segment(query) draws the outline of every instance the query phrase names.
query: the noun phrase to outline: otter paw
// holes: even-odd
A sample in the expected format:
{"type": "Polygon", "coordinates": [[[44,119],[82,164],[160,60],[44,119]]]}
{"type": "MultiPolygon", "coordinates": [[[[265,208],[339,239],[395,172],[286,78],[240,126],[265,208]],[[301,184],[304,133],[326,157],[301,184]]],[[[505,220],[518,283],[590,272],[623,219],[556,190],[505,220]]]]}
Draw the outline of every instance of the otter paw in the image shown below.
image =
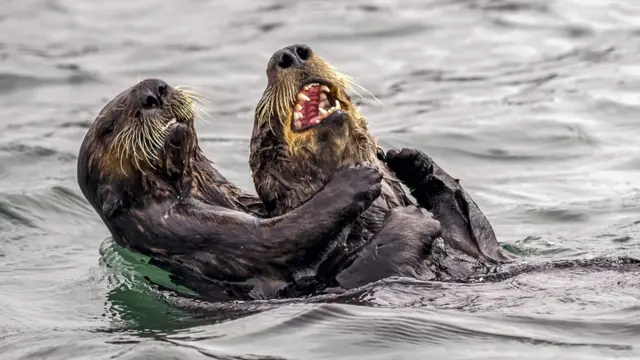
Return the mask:
{"type": "Polygon", "coordinates": [[[383,176],[382,170],[375,165],[367,163],[352,165],[346,166],[336,172],[330,183],[333,186],[338,187],[339,191],[353,198],[354,202],[354,210],[360,212],[365,211],[381,193],[381,183],[383,176]]]}
{"type": "Polygon", "coordinates": [[[183,173],[187,164],[188,157],[187,153],[188,149],[189,139],[191,135],[191,130],[187,125],[180,123],[175,123],[168,128],[165,143],[166,153],[165,166],[167,175],[171,178],[180,177],[183,173]]]}
{"type": "Polygon", "coordinates": [[[181,123],[176,123],[171,125],[167,130],[166,144],[174,148],[179,148],[183,146],[187,142],[188,136],[189,138],[191,132],[190,128],[186,125],[181,123]]]}
{"type": "Polygon", "coordinates": [[[340,110],[336,110],[330,114],[328,117],[323,120],[323,125],[328,126],[326,125],[341,126],[347,123],[349,119],[349,115],[346,111],[340,110]]]}
{"type": "Polygon", "coordinates": [[[388,151],[386,155],[386,162],[390,169],[395,173],[398,178],[410,187],[416,188],[420,185],[428,182],[434,171],[434,163],[431,158],[420,150],[409,148],[404,148],[401,150],[393,149],[388,151]]]}

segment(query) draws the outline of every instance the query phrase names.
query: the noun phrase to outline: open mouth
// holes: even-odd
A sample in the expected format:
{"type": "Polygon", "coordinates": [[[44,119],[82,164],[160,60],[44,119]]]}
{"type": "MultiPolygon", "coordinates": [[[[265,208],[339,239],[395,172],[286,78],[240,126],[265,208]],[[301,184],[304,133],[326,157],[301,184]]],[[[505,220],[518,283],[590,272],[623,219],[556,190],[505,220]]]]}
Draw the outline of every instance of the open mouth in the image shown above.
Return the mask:
{"type": "Polygon", "coordinates": [[[317,82],[313,82],[303,86],[300,90],[297,96],[297,100],[292,112],[292,127],[295,132],[303,131],[318,125],[335,111],[341,109],[340,102],[335,99],[329,86],[317,82]]]}

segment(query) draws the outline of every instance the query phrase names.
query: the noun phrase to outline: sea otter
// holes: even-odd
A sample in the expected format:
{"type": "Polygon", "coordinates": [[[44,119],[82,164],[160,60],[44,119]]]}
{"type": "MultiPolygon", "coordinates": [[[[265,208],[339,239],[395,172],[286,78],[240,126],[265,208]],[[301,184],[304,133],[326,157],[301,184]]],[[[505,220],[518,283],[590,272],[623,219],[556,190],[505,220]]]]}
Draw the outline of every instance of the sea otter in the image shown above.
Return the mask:
{"type": "Polygon", "coordinates": [[[77,178],[80,189],[108,228],[117,244],[149,256],[153,259],[153,263],[171,272],[176,283],[183,285],[211,300],[260,299],[280,296],[295,279],[296,273],[315,270],[323,255],[332,249],[337,239],[350,230],[354,222],[380,194],[382,173],[376,166],[364,163],[339,168],[321,188],[304,203],[281,216],[262,218],[264,207],[259,199],[234,186],[217,171],[199,148],[194,125],[194,98],[190,92],[170,86],[160,79],[147,79],[123,91],[105,106],[90,127],[80,148],[77,166],[77,178]]]}
{"type": "MultiPolygon", "coordinates": [[[[330,179],[331,174],[345,165],[366,162],[374,163],[383,170],[382,194],[360,217],[343,245],[335,249],[319,268],[319,276],[332,285],[350,288],[390,276],[409,276],[426,279],[464,278],[488,265],[507,261],[513,257],[501,248],[488,221],[459,183],[440,168],[425,154],[415,149],[391,150],[385,154],[369,131],[365,120],[346,92],[353,82],[349,77],[339,72],[314,53],[309,46],[299,44],[286,47],[274,53],[267,65],[267,87],[257,105],[250,149],[250,165],[256,190],[270,216],[282,216],[306,201],[330,179]],[[427,210],[419,211],[402,189],[401,180],[409,187],[419,206],[427,210]]],[[[317,211],[308,219],[312,222],[317,211]]]]}

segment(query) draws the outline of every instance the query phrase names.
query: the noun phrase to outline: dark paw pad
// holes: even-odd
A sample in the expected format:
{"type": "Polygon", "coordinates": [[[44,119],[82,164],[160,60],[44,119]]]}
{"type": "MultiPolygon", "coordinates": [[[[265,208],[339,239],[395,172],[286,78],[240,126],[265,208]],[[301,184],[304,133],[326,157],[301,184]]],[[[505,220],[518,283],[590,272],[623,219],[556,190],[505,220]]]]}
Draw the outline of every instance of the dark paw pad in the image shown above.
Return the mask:
{"type": "Polygon", "coordinates": [[[328,125],[329,126],[341,126],[348,122],[349,117],[348,113],[342,110],[339,110],[335,111],[330,115],[322,122],[325,127],[328,125]]]}
{"type": "Polygon", "coordinates": [[[434,168],[432,159],[420,150],[408,148],[404,148],[401,150],[393,149],[388,151],[386,155],[386,161],[389,167],[401,181],[405,182],[410,187],[416,187],[423,183],[425,183],[433,173],[434,168]]]}
{"type": "Polygon", "coordinates": [[[191,132],[191,131],[187,125],[180,123],[175,123],[168,128],[167,131],[168,132],[166,140],[166,144],[174,148],[179,148],[186,144],[191,132]]]}
{"type": "Polygon", "coordinates": [[[366,163],[358,163],[360,164],[348,165],[337,171],[336,175],[333,180],[343,181],[351,185],[356,187],[361,184],[373,185],[381,182],[383,174],[380,168],[374,164],[366,163]]]}
{"type": "Polygon", "coordinates": [[[337,187],[340,192],[346,194],[343,196],[348,196],[352,197],[356,211],[364,211],[380,195],[381,189],[381,182],[383,174],[380,168],[375,165],[367,163],[352,165],[348,165],[337,171],[329,185],[337,187]]]}

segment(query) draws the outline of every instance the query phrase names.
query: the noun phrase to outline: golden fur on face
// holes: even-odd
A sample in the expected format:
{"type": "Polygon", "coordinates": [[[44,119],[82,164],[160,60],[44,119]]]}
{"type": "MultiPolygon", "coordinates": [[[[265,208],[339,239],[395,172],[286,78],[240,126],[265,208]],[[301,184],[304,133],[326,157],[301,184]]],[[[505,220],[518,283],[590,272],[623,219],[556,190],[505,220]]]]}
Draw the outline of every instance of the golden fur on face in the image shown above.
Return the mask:
{"type": "Polygon", "coordinates": [[[300,147],[315,148],[315,130],[311,128],[300,132],[294,131],[292,126],[293,118],[293,108],[296,103],[298,94],[304,84],[310,81],[318,81],[329,87],[332,98],[340,102],[341,109],[348,113],[350,121],[352,121],[355,129],[366,128],[366,123],[361,117],[357,107],[351,101],[346,91],[347,88],[357,93],[352,87],[360,87],[351,77],[340,72],[309,49],[310,54],[303,67],[280,68],[272,58],[267,69],[268,85],[256,107],[255,115],[257,127],[266,122],[272,130],[276,127],[280,127],[285,141],[290,151],[294,154],[300,147]]]}
{"type": "Polygon", "coordinates": [[[151,169],[157,170],[153,163],[157,164],[167,136],[167,128],[171,121],[176,119],[192,127],[199,108],[198,101],[202,98],[198,93],[178,87],[170,88],[168,98],[164,107],[150,114],[141,111],[135,86],[127,93],[123,93],[121,98],[111,106],[106,107],[98,117],[109,119],[113,125],[112,134],[101,141],[106,155],[101,157],[101,163],[102,173],[109,176],[126,177],[133,174],[136,170],[144,174],[151,169]]]}

